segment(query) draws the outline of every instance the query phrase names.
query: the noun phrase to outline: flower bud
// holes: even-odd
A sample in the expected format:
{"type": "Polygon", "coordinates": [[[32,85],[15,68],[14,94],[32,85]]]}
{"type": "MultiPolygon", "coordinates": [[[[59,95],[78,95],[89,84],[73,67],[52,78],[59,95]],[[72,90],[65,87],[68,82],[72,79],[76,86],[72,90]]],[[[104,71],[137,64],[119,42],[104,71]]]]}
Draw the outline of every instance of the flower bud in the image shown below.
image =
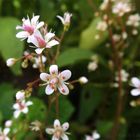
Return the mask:
{"type": "Polygon", "coordinates": [[[17,59],[13,58],[9,58],[6,62],[7,66],[10,67],[12,66],[16,63],[17,59]]]}
{"type": "Polygon", "coordinates": [[[79,82],[82,84],[86,84],[88,81],[89,80],[85,77],[83,76],[79,78],[79,82]]]}
{"type": "Polygon", "coordinates": [[[12,120],[7,120],[5,123],[5,127],[11,127],[12,123],[12,120]]]}

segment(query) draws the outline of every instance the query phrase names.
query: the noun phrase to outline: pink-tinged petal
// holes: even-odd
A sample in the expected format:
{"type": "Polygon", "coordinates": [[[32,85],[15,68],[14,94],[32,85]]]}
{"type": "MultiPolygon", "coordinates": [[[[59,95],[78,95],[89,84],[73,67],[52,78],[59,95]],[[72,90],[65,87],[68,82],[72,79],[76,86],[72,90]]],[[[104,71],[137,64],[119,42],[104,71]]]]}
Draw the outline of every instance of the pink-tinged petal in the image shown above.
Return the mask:
{"type": "Polygon", "coordinates": [[[139,96],[140,94],[140,90],[138,89],[135,89],[131,90],[131,95],[134,96],[139,96]]]}
{"type": "Polygon", "coordinates": [[[50,75],[46,73],[41,73],[40,75],[40,79],[43,81],[48,82],[50,79],[50,75]]]}
{"type": "Polygon", "coordinates": [[[59,86],[58,87],[58,88],[61,94],[62,93],[64,95],[68,95],[69,94],[69,90],[67,86],[63,83],[59,86]]]}
{"type": "Polygon", "coordinates": [[[58,75],[58,66],[56,65],[51,65],[49,69],[50,73],[50,74],[54,74],[58,75]]]}
{"type": "Polygon", "coordinates": [[[53,135],[52,140],[61,140],[58,138],[54,136],[56,135],[53,135]]]}
{"type": "Polygon", "coordinates": [[[60,78],[64,81],[68,80],[71,76],[72,74],[70,70],[65,70],[63,71],[59,74],[60,78]]]}
{"type": "Polygon", "coordinates": [[[67,131],[69,127],[69,122],[68,124],[67,122],[63,124],[62,127],[64,131],[67,131]]]}
{"type": "Polygon", "coordinates": [[[59,120],[57,118],[54,122],[54,128],[57,128],[61,126],[59,125],[61,125],[59,120]]]}
{"type": "Polygon", "coordinates": [[[45,90],[45,92],[47,95],[51,95],[54,91],[54,89],[49,85],[48,84],[45,90]]]}
{"type": "Polygon", "coordinates": [[[64,18],[60,16],[57,16],[57,18],[61,20],[62,24],[66,23],[64,22],[64,18]]]}
{"type": "Polygon", "coordinates": [[[56,35],[55,34],[50,32],[46,34],[45,37],[45,41],[47,42],[52,38],[56,35]]]}
{"type": "Polygon", "coordinates": [[[27,101],[26,103],[26,107],[27,106],[33,105],[33,102],[31,101],[27,101]]]}
{"type": "Polygon", "coordinates": [[[28,108],[26,107],[21,111],[26,114],[28,113],[28,108]]]}
{"type": "Polygon", "coordinates": [[[43,25],[44,27],[44,22],[40,22],[36,27],[36,29],[38,29],[42,27],[43,25]]]}
{"type": "Polygon", "coordinates": [[[55,40],[52,40],[47,43],[46,48],[51,48],[51,47],[59,44],[59,42],[55,40]]]}
{"type": "Polygon", "coordinates": [[[13,106],[13,108],[17,110],[18,109],[20,108],[18,103],[15,103],[13,106]]]}
{"type": "Polygon", "coordinates": [[[22,31],[16,34],[17,39],[18,38],[25,39],[30,35],[29,33],[25,31],[22,31]]]}
{"type": "Polygon", "coordinates": [[[38,54],[41,54],[42,52],[45,48],[38,48],[36,50],[35,48],[35,52],[38,54]]]}
{"type": "Polygon", "coordinates": [[[132,83],[134,87],[138,87],[136,88],[140,87],[140,81],[137,77],[133,77],[131,80],[132,83]]]}
{"type": "Polygon", "coordinates": [[[39,17],[37,14],[37,16],[33,16],[33,18],[31,20],[31,25],[37,26],[36,25],[38,21],[39,17]]]}
{"type": "Polygon", "coordinates": [[[29,36],[27,42],[30,43],[34,44],[36,47],[40,47],[39,46],[37,39],[36,40],[35,36],[29,36]]]}
{"type": "Polygon", "coordinates": [[[68,136],[65,134],[64,134],[61,136],[62,140],[69,140],[68,136]]]}
{"type": "Polygon", "coordinates": [[[14,118],[18,118],[21,112],[22,111],[17,110],[15,111],[14,112],[14,118]]]}
{"type": "Polygon", "coordinates": [[[46,131],[46,133],[51,135],[54,134],[55,130],[52,128],[47,128],[46,131]]]}

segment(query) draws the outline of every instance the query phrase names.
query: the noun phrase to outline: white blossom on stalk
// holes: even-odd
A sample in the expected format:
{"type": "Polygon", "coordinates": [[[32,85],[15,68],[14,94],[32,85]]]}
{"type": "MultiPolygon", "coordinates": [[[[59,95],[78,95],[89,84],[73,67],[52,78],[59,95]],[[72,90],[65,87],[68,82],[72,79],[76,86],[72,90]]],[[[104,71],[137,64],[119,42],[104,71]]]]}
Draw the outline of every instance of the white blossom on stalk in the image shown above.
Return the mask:
{"type": "Polygon", "coordinates": [[[107,28],[108,27],[106,22],[105,21],[101,21],[97,24],[97,28],[96,26],[97,30],[101,31],[105,31],[107,28]]]}
{"type": "Polygon", "coordinates": [[[30,101],[25,102],[25,100],[20,101],[22,102],[18,102],[13,105],[14,110],[15,109],[14,113],[14,117],[17,118],[18,118],[21,113],[27,114],[29,110],[28,111],[28,106],[32,105],[33,103],[30,101]]]}
{"type": "Polygon", "coordinates": [[[132,86],[135,88],[131,90],[131,95],[134,96],[139,96],[140,94],[140,79],[136,78],[138,77],[133,77],[131,80],[132,86]]]}
{"type": "Polygon", "coordinates": [[[44,49],[46,48],[50,48],[54,46],[59,44],[59,42],[58,41],[54,39],[55,35],[54,33],[50,32],[46,33],[44,36],[39,32],[41,31],[36,31],[34,35],[30,40],[30,42],[34,44],[36,49],[35,48],[35,52],[38,54],[41,54],[44,49]]]}
{"type": "Polygon", "coordinates": [[[8,138],[8,133],[10,132],[10,128],[4,128],[2,132],[2,129],[0,127],[0,140],[10,140],[9,136],[8,138]]]}
{"type": "Polygon", "coordinates": [[[83,76],[79,78],[79,82],[82,84],[86,84],[88,81],[88,79],[84,76],[83,76]]]}
{"type": "MultiPolygon", "coordinates": [[[[33,68],[39,68],[41,62],[41,58],[39,57],[34,57],[33,60],[33,68]]],[[[44,64],[47,60],[47,59],[44,55],[40,56],[42,57],[42,63],[44,64]]]]}
{"type": "Polygon", "coordinates": [[[95,71],[98,67],[98,65],[96,61],[91,61],[93,62],[89,62],[88,67],[87,67],[89,71],[95,71]]]}
{"type": "Polygon", "coordinates": [[[49,95],[53,93],[53,92],[57,90],[58,87],[59,92],[63,94],[64,95],[65,95],[69,94],[69,90],[67,86],[65,85],[69,83],[66,83],[66,82],[71,76],[71,71],[69,70],[65,70],[59,73],[58,70],[58,66],[56,65],[51,65],[49,69],[50,74],[46,73],[41,73],[40,75],[40,79],[45,82],[47,86],[45,90],[46,94],[49,95]]]}
{"type": "Polygon", "coordinates": [[[126,24],[129,26],[138,27],[140,24],[140,15],[138,14],[133,14],[135,15],[130,15],[126,24]]]}
{"type": "Polygon", "coordinates": [[[116,14],[121,17],[122,16],[127,13],[131,11],[131,7],[130,3],[121,1],[118,2],[117,1],[113,7],[112,11],[115,15],[116,14]]]}
{"type": "Polygon", "coordinates": [[[53,135],[52,138],[52,140],[61,140],[59,139],[65,140],[69,140],[68,136],[66,135],[70,133],[65,132],[67,131],[69,127],[69,123],[67,122],[61,125],[59,120],[55,120],[54,123],[54,128],[46,128],[46,133],[52,135],[53,135]]]}
{"type": "Polygon", "coordinates": [[[10,58],[8,59],[7,59],[6,63],[8,67],[10,67],[14,65],[17,61],[18,60],[14,58],[10,58]]]}
{"type": "Polygon", "coordinates": [[[22,39],[20,40],[28,39],[27,42],[30,43],[31,41],[30,40],[33,36],[34,33],[40,28],[44,25],[44,22],[41,21],[41,22],[38,21],[40,16],[36,15],[36,16],[33,15],[32,19],[28,19],[30,18],[28,16],[27,19],[23,18],[22,21],[22,23],[23,21],[22,26],[17,26],[16,29],[19,30],[19,29],[23,31],[21,31],[15,35],[17,36],[15,37],[22,39]]]}
{"type": "Polygon", "coordinates": [[[86,140],[96,140],[100,138],[100,134],[96,131],[95,130],[92,134],[92,136],[86,135],[86,140]]]}
{"type": "Polygon", "coordinates": [[[7,120],[5,123],[5,127],[7,128],[11,127],[13,122],[11,121],[13,120],[7,120]]]}
{"type": "Polygon", "coordinates": [[[25,98],[25,91],[23,90],[19,91],[16,93],[16,99],[21,101],[22,100],[26,99],[25,98]]]}
{"type": "Polygon", "coordinates": [[[71,20],[72,14],[68,12],[64,13],[64,16],[62,17],[58,15],[57,14],[57,18],[59,18],[64,26],[66,26],[70,24],[71,20]]]}

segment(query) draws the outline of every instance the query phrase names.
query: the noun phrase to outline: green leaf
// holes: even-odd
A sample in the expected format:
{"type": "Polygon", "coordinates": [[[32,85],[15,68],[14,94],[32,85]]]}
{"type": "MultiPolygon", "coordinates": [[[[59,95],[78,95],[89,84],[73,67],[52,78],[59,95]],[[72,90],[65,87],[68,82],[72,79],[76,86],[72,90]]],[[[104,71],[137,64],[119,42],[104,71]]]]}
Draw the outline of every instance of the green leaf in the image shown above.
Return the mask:
{"type": "MultiPolygon", "coordinates": [[[[5,61],[9,58],[13,57],[16,58],[20,58],[22,56],[23,48],[23,42],[18,39],[14,36],[16,36],[16,29],[15,29],[17,25],[20,25],[20,23],[17,19],[10,17],[6,18],[0,18],[0,29],[1,33],[0,42],[0,51],[5,61]]],[[[20,64],[18,63],[16,64],[12,67],[12,71],[16,74],[20,74],[21,73],[20,64]]]]}
{"type": "Polygon", "coordinates": [[[72,48],[74,49],[69,49],[63,52],[62,52],[57,61],[57,63],[60,67],[74,64],[75,63],[78,61],[85,59],[89,59],[93,54],[91,51],[79,48],[72,48]]]}
{"type": "Polygon", "coordinates": [[[6,84],[1,84],[0,87],[0,111],[2,114],[3,117],[4,115],[4,119],[9,119],[13,114],[12,105],[13,107],[14,100],[14,96],[17,90],[16,90],[11,86],[13,85],[8,84],[4,83],[6,84]]]}
{"type": "Polygon", "coordinates": [[[108,34],[109,33],[105,32],[100,33],[96,28],[98,22],[102,21],[101,20],[100,18],[95,18],[97,19],[93,19],[93,20],[89,26],[82,32],[80,42],[80,48],[89,49],[93,49],[100,45],[101,44],[107,39],[108,35],[108,34]],[[101,34],[100,39],[96,40],[95,37],[96,35],[100,35],[101,34]]]}
{"type": "Polygon", "coordinates": [[[31,99],[33,103],[34,104],[30,106],[29,109],[29,113],[27,115],[28,120],[31,121],[39,120],[40,121],[45,121],[47,117],[47,109],[45,103],[41,100],[37,98],[33,98],[31,99]]]}
{"type": "Polygon", "coordinates": [[[84,122],[92,115],[94,111],[98,106],[102,99],[103,95],[102,96],[102,91],[101,87],[99,88],[95,87],[93,84],[89,84],[85,86],[82,91],[80,101],[80,108],[79,117],[79,121],[83,123],[84,122]]]}
{"type": "Polygon", "coordinates": [[[54,3],[52,1],[46,0],[41,0],[40,3],[40,14],[43,19],[43,20],[47,21],[47,25],[49,23],[50,24],[53,20],[56,15],[57,12],[56,11],[54,8],[54,3]]]}
{"type": "Polygon", "coordinates": [[[97,123],[97,128],[98,132],[102,135],[100,136],[106,136],[106,135],[111,129],[113,125],[113,122],[111,121],[103,120],[97,123]]]}

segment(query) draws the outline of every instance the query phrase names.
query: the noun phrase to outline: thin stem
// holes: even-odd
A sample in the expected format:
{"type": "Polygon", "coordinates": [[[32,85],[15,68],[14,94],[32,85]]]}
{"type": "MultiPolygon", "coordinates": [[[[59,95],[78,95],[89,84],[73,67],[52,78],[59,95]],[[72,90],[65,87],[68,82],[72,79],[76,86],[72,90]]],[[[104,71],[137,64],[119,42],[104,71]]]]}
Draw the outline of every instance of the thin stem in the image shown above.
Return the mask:
{"type": "Polygon", "coordinates": [[[57,91],[56,93],[56,118],[60,119],[59,118],[59,96],[57,91]]]}
{"type": "Polygon", "coordinates": [[[39,55],[40,59],[40,72],[44,72],[45,70],[45,69],[42,58],[42,54],[39,55]]]}
{"type": "Polygon", "coordinates": [[[56,54],[52,63],[55,63],[60,53],[61,45],[62,42],[65,34],[65,30],[64,29],[60,38],[59,44],[56,51],[56,54]]]}

